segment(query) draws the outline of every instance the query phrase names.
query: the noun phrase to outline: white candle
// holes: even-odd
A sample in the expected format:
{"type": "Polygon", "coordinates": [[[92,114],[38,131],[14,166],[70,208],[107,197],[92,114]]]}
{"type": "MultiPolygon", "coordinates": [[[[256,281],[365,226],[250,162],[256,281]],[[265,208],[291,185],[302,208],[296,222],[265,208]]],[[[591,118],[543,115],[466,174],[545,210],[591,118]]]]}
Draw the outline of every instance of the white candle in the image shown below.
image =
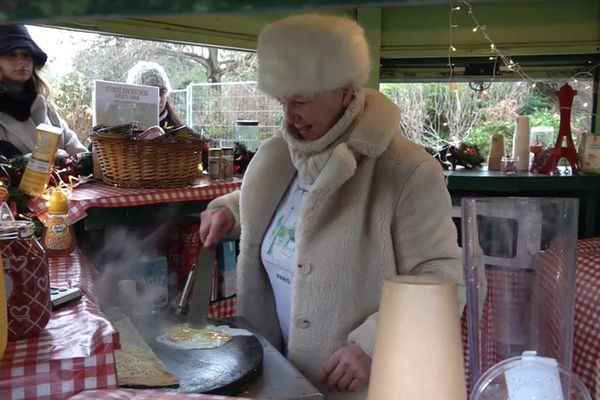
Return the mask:
{"type": "Polygon", "coordinates": [[[530,137],[530,128],[529,117],[525,116],[518,116],[516,122],[513,140],[513,151],[512,156],[516,163],[517,171],[526,171],[529,169],[530,137]]]}

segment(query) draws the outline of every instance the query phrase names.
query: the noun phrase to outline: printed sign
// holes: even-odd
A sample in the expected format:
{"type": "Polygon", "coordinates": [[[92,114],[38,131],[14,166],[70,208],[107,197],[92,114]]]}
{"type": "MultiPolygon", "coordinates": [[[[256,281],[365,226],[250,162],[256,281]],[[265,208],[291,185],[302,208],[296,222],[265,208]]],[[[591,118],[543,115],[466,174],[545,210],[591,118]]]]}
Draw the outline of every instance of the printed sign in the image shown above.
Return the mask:
{"type": "Polygon", "coordinates": [[[106,81],[95,80],[92,100],[93,122],[94,126],[98,125],[111,126],[126,124],[137,120],[139,129],[144,130],[150,127],[158,125],[159,121],[159,88],[152,86],[137,85],[106,81]]]}

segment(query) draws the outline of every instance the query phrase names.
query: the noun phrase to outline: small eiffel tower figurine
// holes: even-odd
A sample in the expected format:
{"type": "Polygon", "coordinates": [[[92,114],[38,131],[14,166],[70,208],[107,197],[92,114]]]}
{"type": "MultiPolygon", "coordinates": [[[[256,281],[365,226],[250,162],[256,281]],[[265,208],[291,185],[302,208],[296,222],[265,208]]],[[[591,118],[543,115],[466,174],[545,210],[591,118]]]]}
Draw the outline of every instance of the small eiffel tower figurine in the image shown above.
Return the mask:
{"type": "Polygon", "coordinates": [[[574,98],[577,93],[571,86],[565,83],[559,91],[555,92],[559,100],[560,112],[560,123],[558,136],[554,148],[549,150],[550,156],[539,172],[543,174],[560,174],[557,167],[560,159],[564,158],[569,162],[573,176],[581,174],[578,162],[578,156],[574,144],[570,125],[571,119],[571,110],[574,98]]]}

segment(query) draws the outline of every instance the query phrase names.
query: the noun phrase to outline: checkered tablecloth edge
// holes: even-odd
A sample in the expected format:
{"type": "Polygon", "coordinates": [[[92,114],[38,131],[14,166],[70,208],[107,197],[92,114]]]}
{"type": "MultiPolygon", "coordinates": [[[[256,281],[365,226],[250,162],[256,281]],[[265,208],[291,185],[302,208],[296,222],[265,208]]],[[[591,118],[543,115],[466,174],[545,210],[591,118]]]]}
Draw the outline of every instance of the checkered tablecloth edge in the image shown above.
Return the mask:
{"type": "Polygon", "coordinates": [[[17,368],[11,368],[9,376],[5,376],[4,371],[0,376],[0,398],[4,400],[27,400],[31,399],[44,400],[64,399],[83,390],[96,389],[117,389],[114,356],[112,352],[103,354],[95,355],[91,357],[49,361],[30,364],[17,368]]]}
{"type": "MultiPolygon", "coordinates": [[[[86,216],[86,209],[94,207],[106,208],[134,206],[176,202],[210,200],[238,189],[241,185],[241,178],[236,178],[230,181],[203,181],[193,186],[178,188],[163,189],[155,188],[121,188],[98,182],[91,182],[80,186],[72,192],[69,202],[69,223],[74,223],[86,216]]],[[[29,202],[28,207],[42,222],[46,220],[47,216],[46,200],[40,197],[36,197],[29,202]]]]}

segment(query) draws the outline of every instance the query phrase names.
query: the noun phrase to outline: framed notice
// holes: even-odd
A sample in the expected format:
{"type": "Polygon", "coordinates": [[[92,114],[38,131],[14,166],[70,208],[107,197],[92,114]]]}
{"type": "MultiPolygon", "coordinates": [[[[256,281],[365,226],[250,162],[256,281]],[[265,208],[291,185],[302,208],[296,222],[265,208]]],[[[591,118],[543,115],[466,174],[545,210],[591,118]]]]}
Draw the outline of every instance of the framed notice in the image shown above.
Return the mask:
{"type": "Polygon", "coordinates": [[[154,86],[149,86],[129,84],[108,81],[96,80],[94,83],[92,101],[92,120],[93,126],[101,125],[108,126],[112,126],[130,123],[137,120],[139,129],[145,130],[150,127],[158,125],[159,121],[159,88],[154,86]]]}

